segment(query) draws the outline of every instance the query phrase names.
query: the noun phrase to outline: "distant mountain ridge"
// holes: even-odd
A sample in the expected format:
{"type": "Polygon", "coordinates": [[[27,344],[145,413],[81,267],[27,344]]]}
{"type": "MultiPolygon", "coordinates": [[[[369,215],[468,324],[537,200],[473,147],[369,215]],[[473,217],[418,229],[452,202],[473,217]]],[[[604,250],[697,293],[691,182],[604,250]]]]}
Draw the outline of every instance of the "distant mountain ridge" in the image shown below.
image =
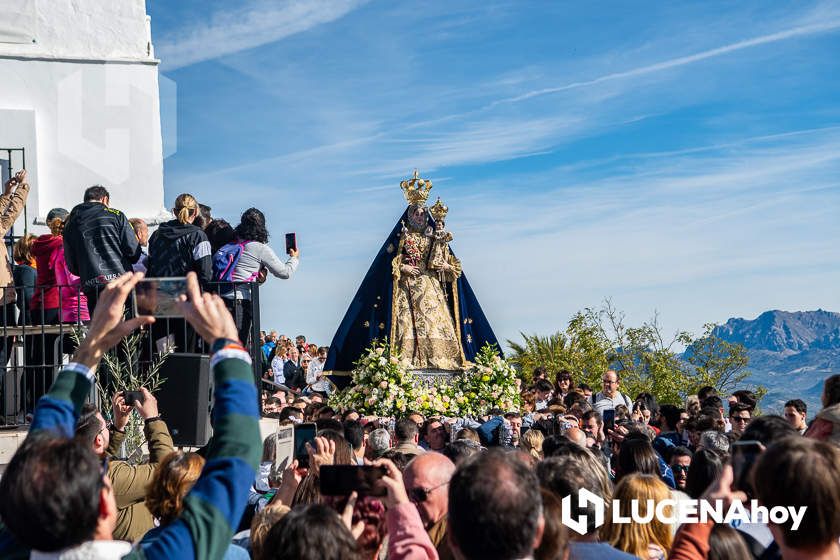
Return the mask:
{"type": "Polygon", "coordinates": [[[819,309],[814,311],[800,311],[792,312],[777,310],[766,311],[754,319],[732,318],[715,329],[714,334],[727,341],[741,344],[747,349],[750,360],[748,368],[751,373],[748,383],[768,387],[768,393],[761,406],[768,411],[780,412],[785,400],[801,398],[809,404],[809,418],[818,410],[823,380],[830,375],[840,373],[840,313],[819,309]]]}

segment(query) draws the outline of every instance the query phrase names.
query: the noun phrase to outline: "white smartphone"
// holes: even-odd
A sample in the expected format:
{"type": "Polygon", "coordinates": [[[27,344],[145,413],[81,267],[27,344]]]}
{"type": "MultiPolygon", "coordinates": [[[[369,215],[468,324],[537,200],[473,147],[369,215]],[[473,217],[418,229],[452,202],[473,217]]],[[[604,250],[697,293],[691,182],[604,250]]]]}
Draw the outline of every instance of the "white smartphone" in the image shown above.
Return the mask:
{"type": "Polygon", "coordinates": [[[294,457],[294,452],[295,448],[294,441],[294,424],[279,425],[276,431],[277,436],[275,442],[275,466],[276,472],[281,473],[290,465],[294,457]]]}

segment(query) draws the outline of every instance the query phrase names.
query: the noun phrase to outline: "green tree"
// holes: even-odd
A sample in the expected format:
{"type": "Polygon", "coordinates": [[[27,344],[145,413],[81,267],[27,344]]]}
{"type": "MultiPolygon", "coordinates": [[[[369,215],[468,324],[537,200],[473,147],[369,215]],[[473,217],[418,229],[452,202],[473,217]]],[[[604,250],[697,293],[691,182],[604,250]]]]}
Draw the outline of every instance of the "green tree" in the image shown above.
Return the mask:
{"type": "Polygon", "coordinates": [[[510,360],[520,371],[524,381],[529,382],[534,368],[544,365],[552,375],[563,368],[573,372],[576,383],[585,382],[596,390],[600,390],[602,374],[609,369],[617,370],[621,378],[621,391],[632,397],[641,392],[651,392],[661,402],[679,403],[684,399],[689,385],[690,369],[681,359],[677,350],[693,341],[687,332],[678,332],[668,338],[663,332],[657,316],[637,327],[626,326],[624,314],[617,310],[609,299],[599,308],[587,308],[575,314],[568,323],[566,330],[546,337],[523,334],[524,344],[507,341],[513,353],[510,360]]]}
{"type": "Polygon", "coordinates": [[[632,398],[639,393],[648,392],[656,396],[657,400],[662,403],[679,403],[684,399],[689,371],[676,350],[692,341],[688,333],[680,331],[671,336],[664,335],[656,313],[650,320],[637,327],[626,326],[624,313],[618,311],[609,299],[598,309],[587,309],[584,313],[594,328],[601,328],[602,337],[608,341],[607,363],[620,374],[621,382],[621,390],[632,398]]]}
{"type": "Polygon", "coordinates": [[[545,367],[552,379],[560,370],[568,370],[574,374],[576,383],[586,382],[596,388],[600,383],[600,376],[607,367],[607,357],[609,349],[609,341],[603,337],[601,329],[594,326],[583,313],[578,312],[572,317],[565,331],[546,336],[522,334],[523,344],[508,340],[507,342],[512,351],[509,361],[519,370],[521,378],[527,383],[532,382],[533,372],[537,367],[545,367]],[[592,385],[597,378],[598,384],[592,385]]]}
{"type": "Polygon", "coordinates": [[[509,340],[507,342],[513,353],[508,359],[518,371],[521,378],[527,383],[532,382],[534,370],[539,367],[545,367],[551,376],[563,366],[567,352],[567,338],[561,331],[547,336],[543,336],[535,334],[531,335],[520,333],[523,339],[522,344],[509,340]]]}
{"type": "MultiPolygon", "coordinates": [[[[728,393],[740,385],[749,375],[747,368],[749,359],[746,349],[743,345],[726,341],[715,334],[716,324],[710,323],[704,326],[704,334],[689,345],[686,350],[686,358],[688,362],[694,369],[694,374],[691,379],[690,390],[694,392],[701,387],[708,385],[714,387],[722,394],[728,393]]],[[[758,387],[755,392],[761,392],[764,388],[758,387]]]]}

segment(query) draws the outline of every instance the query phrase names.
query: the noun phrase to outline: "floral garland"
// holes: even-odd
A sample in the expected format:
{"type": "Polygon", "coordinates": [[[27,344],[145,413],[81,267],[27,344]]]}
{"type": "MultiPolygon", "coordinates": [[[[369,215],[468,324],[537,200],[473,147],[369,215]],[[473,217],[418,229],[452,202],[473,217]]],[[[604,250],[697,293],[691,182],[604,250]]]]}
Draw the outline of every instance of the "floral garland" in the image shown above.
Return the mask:
{"type": "Polygon", "coordinates": [[[480,417],[493,408],[499,408],[505,411],[518,410],[520,405],[518,382],[515,369],[488,344],[481,349],[470,368],[446,381],[438,380],[430,386],[420,384],[418,378],[401,365],[398,354],[386,343],[376,341],[354,365],[352,386],[331,396],[330,401],[331,406],[344,410],[353,408],[364,414],[386,417],[398,417],[410,412],[418,412],[425,415],[441,415],[449,417],[480,417]]]}

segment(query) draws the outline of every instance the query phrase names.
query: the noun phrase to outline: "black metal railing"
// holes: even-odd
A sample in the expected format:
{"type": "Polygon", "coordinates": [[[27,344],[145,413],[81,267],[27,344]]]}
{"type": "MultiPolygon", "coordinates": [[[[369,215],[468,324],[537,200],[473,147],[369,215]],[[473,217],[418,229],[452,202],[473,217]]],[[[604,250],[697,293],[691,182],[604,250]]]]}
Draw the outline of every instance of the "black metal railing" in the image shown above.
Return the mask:
{"type": "MultiPolygon", "coordinates": [[[[13,428],[28,424],[36,402],[50,387],[60,367],[70,359],[80,340],[84,338],[89,315],[87,299],[78,286],[56,285],[34,287],[30,285],[0,288],[2,307],[0,321],[0,427],[13,428]]],[[[253,283],[216,283],[206,288],[222,295],[238,322],[243,341],[251,356],[255,382],[259,385],[264,367],[260,342],[259,284],[253,283]]],[[[174,353],[209,353],[209,349],[184,320],[179,318],[158,318],[152,326],[144,330],[134,364],[135,370],[145,371],[165,345],[174,345],[174,353]]],[[[107,385],[109,371],[100,366],[99,382],[107,385]]],[[[126,308],[126,315],[134,313],[130,301],[126,308]]],[[[94,388],[90,398],[94,400],[98,397],[94,388]]],[[[98,293],[92,293],[92,299],[97,299],[98,293]]]]}

